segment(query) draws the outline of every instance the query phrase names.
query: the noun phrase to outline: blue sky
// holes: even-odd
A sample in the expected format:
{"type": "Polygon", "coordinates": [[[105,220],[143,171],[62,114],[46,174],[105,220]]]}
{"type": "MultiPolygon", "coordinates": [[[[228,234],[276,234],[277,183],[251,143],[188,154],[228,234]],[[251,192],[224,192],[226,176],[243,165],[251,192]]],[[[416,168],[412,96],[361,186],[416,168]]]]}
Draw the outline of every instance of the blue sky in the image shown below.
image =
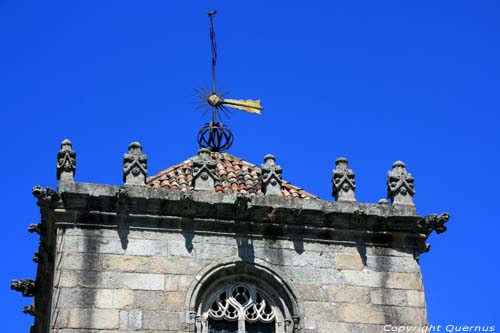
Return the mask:
{"type": "Polygon", "coordinates": [[[70,138],[78,155],[77,181],[121,184],[122,156],[131,140],[141,141],[148,156],[150,176],[197,153],[196,132],[208,118],[195,108],[192,88],[210,82],[210,55],[207,10],[217,8],[216,27],[219,51],[218,84],[234,98],[261,98],[265,109],[261,117],[236,111],[225,122],[232,128],[236,138],[231,153],[259,165],[266,153],[274,153],[283,169],[284,178],[327,200],[331,200],[331,171],[338,156],[348,157],[358,183],[356,195],[360,202],[375,202],[386,195],[385,176],[394,161],[403,160],[415,178],[417,211],[422,215],[447,211],[452,215],[447,233],[431,237],[432,251],[421,258],[430,323],[445,325],[499,325],[498,303],[499,293],[498,224],[498,191],[500,79],[500,5],[495,1],[198,1],[54,1],[48,2],[0,0],[0,111],[2,115],[0,138],[6,148],[2,165],[1,217],[3,235],[0,247],[3,265],[0,283],[0,314],[5,332],[27,331],[32,319],[20,311],[32,301],[8,289],[10,279],[34,277],[36,265],[30,260],[37,247],[37,237],[26,232],[27,226],[40,218],[30,188],[36,184],[55,187],[55,156],[62,138],[70,138]]]}

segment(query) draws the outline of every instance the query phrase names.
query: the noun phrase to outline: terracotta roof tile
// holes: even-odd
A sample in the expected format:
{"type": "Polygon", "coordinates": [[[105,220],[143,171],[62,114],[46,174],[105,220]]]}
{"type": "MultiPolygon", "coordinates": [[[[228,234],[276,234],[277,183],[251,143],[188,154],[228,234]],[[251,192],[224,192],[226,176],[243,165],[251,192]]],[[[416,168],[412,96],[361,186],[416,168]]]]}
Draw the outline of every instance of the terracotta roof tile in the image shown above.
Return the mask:
{"type": "MultiPolygon", "coordinates": [[[[216,163],[216,173],[220,180],[215,183],[215,189],[216,193],[232,193],[236,192],[245,195],[263,195],[262,190],[262,185],[260,180],[261,168],[235,156],[225,153],[211,153],[211,157],[216,163]]],[[[189,191],[193,190],[192,184],[192,158],[173,166],[147,179],[147,184],[154,188],[179,189],[183,191],[189,191]]],[[[317,199],[318,197],[303,190],[283,180],[282,185],[282,194],[287,197],[306,199],[317,199]]]]}

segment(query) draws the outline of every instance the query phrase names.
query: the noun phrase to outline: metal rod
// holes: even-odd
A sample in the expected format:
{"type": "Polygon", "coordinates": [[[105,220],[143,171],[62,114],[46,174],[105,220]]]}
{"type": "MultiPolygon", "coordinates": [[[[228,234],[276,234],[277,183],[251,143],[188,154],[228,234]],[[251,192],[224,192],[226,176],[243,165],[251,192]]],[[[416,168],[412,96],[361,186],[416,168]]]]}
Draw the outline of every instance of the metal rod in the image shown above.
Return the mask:
{"type": "MultiPolygon", "coordinates": [[[[208,11],[208,15],[210,20],[210,35],[212,55],[212,91],[211,93],[215,94],[216,92],[216,65],[217,51],[215,33],[213,18],[213,17],[216,13],[216,11],[214,10],[209,12],[208,11]]],[[[216,114],[217,112],[216,107],[213,107],[212,112],[212,122],[215,123],[216,121],[216,114]]]]}

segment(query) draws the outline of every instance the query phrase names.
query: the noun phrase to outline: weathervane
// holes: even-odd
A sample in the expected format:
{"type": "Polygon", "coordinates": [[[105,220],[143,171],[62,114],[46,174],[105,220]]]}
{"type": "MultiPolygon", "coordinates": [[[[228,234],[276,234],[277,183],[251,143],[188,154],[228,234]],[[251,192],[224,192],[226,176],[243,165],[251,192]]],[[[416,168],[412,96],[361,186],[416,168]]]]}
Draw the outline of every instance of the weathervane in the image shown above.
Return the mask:
{"type": "Polygon", "coordinates": [[[228,93],[223,93],[217,89],[216,80],[216,73],[217,51],[213,18],[217,11],[210,11],[208,14],[210,21],[210,35],[212,55],[212,84],[211,88],[207,87],[200,89],[195,89],[196,95],[201,100],[196,103],[202,104],[197,108],[205,108],[203,115],[210,111],[212,114],[211,122],[204,125],[200,130],[198,134],[198,143],[201,148],[208,148],[214,152],[228,150],[232,144],[234,137],[231,131],[228,127],[223,125],[221,121],[217,122],[220,117],[221,112],[227,116],[230,111],[228,108],[238,109],[249,113],[260,114],[263,109],[260,104],[260,100],[243,100],[227,99],[223,97],[228,93]]]}

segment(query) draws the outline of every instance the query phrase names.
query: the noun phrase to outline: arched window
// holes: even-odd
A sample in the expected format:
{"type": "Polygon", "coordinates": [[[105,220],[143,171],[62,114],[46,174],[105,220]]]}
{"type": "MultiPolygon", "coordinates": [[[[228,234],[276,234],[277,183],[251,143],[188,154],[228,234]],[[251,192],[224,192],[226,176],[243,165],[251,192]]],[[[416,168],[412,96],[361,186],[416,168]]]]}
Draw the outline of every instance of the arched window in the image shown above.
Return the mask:
{"type": "Polygon", "coordinates": [[[234,284],[218,290],[213,296],[209,303],[211,305],[206,314],[209,333],[236,333],[240,332],[257,333],[276,333],[276,318],[279,311],[272,303],[268,297],[263,292],[248,284],[234,284]]]}
{"type": "Polygon", "coordinates": [[[245,283],[235,283],[219,289],[214,293],[206,304],[205,308],[201,317],[202,324],[200,328],[202,333],[285,333],[284,317],[279,308],[265,292],[251,284],[245,283]]]}
{"type": "Polygon", "coordinates": [[[300,333],[299,325],[301,308],[297,298],[297,294],[292,288],[289,282],[280,277],[276,272],[258,263],[236,262],[229,260],[226,262],[213,264],[205,268],[189,288],[186,303],[188,311],[187,315],[190,325],[189,332],[194,333],[300,333]]]}

